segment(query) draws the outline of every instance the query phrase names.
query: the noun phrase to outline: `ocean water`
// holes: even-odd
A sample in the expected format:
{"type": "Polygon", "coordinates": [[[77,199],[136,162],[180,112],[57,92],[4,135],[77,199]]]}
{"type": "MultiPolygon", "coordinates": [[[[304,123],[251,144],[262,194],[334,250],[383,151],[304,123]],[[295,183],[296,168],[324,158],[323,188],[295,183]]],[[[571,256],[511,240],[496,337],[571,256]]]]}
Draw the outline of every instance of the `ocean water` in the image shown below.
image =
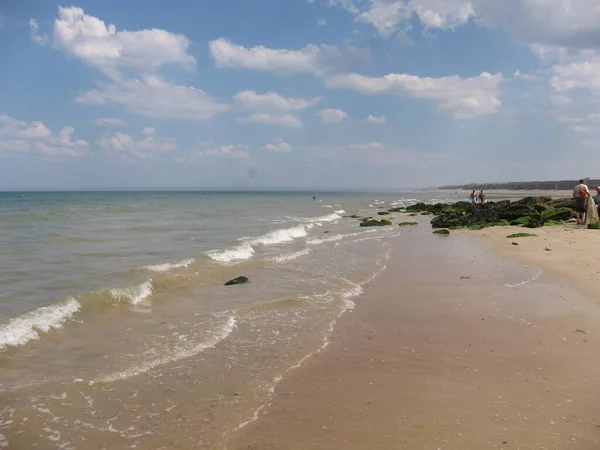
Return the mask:
{"type": "Polygon", "coordinates": [[[350,215],[374,215],[378,210],[421,202],[448,202],[462,199],[465,193],[423,192],[320,193],[315,202],[310,192],[178,192],[0,193],[0,448],[220,448],[229,434],[258,418],[279,381],[289,372],[326,346],[337,319],[353,307],[353,299],[363,291],[361,286],[384,271],[395,239],[407,238],[409,231],[399,227],[363,228],[350,215]],[[247,285],[224,287],[224,282],[241,275],[250,277],[247,285]]]}

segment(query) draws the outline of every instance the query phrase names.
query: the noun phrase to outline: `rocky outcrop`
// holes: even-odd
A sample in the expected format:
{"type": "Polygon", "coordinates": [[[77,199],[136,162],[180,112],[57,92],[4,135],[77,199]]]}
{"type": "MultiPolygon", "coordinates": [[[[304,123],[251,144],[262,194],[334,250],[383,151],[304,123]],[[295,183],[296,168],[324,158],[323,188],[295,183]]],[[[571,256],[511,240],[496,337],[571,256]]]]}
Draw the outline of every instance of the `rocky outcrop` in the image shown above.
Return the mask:
{"type": "Polygon", "coordinates": [[[363,220],[360,224],[361,227],[366,227],[383,226],[387,226],[392,225],[392,222],[388,220],[381,220],[365,219],[367,220],[363,220]]]}
{"type": "Polygon", "coordinates": [[[558,199],[554,200],[550,197],[529,197],[516,201],[508,201],[490,202],[483,204],[473,204],[469,202],[459,202],[452,204],[439,204],[431,205],[420,203],[408,207],[406,211],[413,214],[426,212],[435,215],[431,222],[433,228],[457,228],[468,227],[474,229],[508,224],[533,228],[541,227],[545,224],[567,221],[574,216],[574,203],[572,199],[558,199]]]}

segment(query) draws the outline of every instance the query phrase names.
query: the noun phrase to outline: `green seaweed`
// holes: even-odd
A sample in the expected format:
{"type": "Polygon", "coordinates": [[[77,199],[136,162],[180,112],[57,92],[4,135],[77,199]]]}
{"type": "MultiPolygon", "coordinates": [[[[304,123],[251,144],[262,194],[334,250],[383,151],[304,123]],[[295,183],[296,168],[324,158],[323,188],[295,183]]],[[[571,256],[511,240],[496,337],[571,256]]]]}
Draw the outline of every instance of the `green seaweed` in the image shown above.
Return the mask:
{"type": "Polygon", "coordinates": [[[517,238],[530,237],[534,237],[538,236],[536,234],[528,233],[516,233],[514,234],[508,235],[507,238],[517,238]]]}

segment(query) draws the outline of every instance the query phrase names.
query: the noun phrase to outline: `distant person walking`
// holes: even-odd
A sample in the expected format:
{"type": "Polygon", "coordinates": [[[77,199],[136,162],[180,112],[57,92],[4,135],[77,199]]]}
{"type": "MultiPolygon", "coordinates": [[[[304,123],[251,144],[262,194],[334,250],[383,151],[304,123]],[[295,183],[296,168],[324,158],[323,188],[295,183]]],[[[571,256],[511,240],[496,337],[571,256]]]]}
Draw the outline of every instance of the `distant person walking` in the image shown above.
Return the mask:
{"type": "Polygon", "coordinates": [[[587,201],[590,196],[589,189],[587,185],[587,179],[580,179],[578,184],[575,187],[573,191],[573,197],[575,200],[575,207],[577,223],[579,225],[585,225],[587,218],[587,201]]]}
{"type": "Polygon", "coordinates": [[[313,200],[316,200],[317,195],[316,192],[313,196],[313,200]]]}
{"type": "Polygon", "coordinates": [[[476,192],[474,189],[470,195],[470,199],[471,203],[476,203],[477,201],[477,197],[476,192]]]}
{"type": "Polygon", "coordinates": [[[480,204],[484,204],[486,202],[486,198],[484,193],[482,189],[479,194],[479,198],[480,204]]]}
{"type": "Polygon", "coordinates": [[[600,216],[600,186],[597,186],[596,189],[596,194],[594,197],[594,199],[599,216],[600,216]]]}

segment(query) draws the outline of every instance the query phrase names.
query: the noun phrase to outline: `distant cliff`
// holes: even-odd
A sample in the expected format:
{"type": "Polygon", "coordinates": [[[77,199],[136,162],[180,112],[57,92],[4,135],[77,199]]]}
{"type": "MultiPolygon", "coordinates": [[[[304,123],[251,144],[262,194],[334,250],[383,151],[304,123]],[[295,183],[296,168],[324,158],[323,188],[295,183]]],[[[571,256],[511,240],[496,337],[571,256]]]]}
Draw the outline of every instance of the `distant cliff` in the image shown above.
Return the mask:
{"type": "MultiPolygon", "coordinates": [[[[494,183],[474,183],[463,185],[445,186],[439,187],[439,189],[450,190],[519,190],[572,190],[579,180],[564,180],[562,181],[536,181],[516,182],[494,183]]],[[[594,187],[600,185],[600,180],[596,179],[590,179],[587,186],[594,187]]]]}

